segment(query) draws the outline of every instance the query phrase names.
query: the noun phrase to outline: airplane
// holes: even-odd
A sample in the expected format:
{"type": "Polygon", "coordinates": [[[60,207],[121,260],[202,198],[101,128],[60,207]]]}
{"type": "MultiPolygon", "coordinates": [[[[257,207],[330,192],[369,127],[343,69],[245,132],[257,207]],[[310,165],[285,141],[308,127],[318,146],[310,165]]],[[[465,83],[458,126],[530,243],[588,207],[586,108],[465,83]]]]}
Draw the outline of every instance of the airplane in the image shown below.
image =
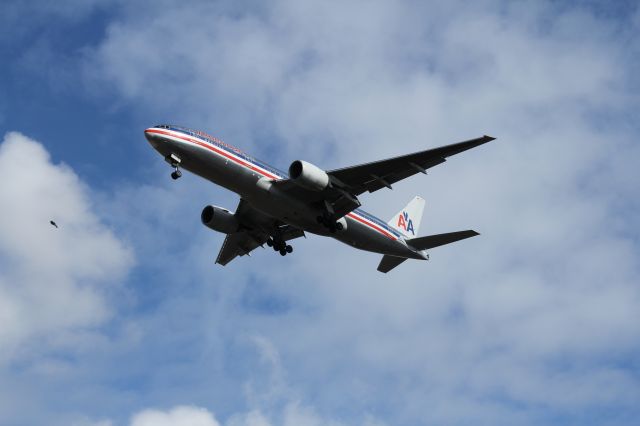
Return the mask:
{"type": "Polygon", "coordinates": [[[361,209],[358,196],[367,191],[371,193],[383,188],[392,189],[392,184],[418,173],[426,174],[428,169],[444,162],[451,156],[494,140],[488,136],[379,161],[334,170],[326,171],[309,162],[298,160],[292,161],[287,174],[204,132],[174,125],[163,124],[147,128],[143,133],[153,148],[160,153],[173,169],[171,176],[174,180],[182,176],[181,169],[185,169],[199,176],[238,194],[240,200],[235,212],[209,204],[201,211],[201,222],[209,228],[227,235],[215,262],[224,266],[239,256],[249,255],[255,249],[267,245],[284,256],[294,251],[288,241],[305,236],[305,232],[332,237],[355,248],[384,255],[378,266],[378,271],[387,273],[408,259],[429,260],[427,250],[478,235],[476,231],[470,230],[417,237],[425,202],[421,197],[416,197],[387,223],[361,209]]]}

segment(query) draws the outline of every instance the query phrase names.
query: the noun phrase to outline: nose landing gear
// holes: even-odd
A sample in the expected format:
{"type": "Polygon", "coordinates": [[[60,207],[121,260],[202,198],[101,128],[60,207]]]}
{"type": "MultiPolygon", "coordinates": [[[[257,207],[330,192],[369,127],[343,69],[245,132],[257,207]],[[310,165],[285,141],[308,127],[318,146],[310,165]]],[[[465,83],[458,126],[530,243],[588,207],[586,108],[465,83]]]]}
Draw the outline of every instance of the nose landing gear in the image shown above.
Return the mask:
{"type": "Polygon", "coordinates": [[[171,154],[167,156],[166,155],[165,159],[174,169],[174,170],[171,174],[172,179],[176,180],[182,176],[182,173],[179,168],[181,161],[181,160],[178,156],[174,154],[171,154]]]}

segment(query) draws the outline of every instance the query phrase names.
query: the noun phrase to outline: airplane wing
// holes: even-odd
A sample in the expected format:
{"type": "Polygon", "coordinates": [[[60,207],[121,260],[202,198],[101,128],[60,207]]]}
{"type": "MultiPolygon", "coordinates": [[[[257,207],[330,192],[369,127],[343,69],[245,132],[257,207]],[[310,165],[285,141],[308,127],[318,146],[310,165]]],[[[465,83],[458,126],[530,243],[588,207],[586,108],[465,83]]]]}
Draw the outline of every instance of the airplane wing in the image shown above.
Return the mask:
{"type": "Polygon", "coordinates": [[[392,184],[418,173],[426,173],[426,170],[446,161],[446,158],[496,139],[487,135],[475,139],[379,161],[328,171],[332,185],[323,191],[312,191],[301,187],[289,179],[273,182],[279,189],[307,202],[312,203],[325,204],[336,219],[361,206],[357,196],[367,191],[373,192],[385,187],[390,188],[392,184]]]}
{"type": "Polygon", "coordinates": [[[336,179],[348,189],[350,193],[356,196],[368,191],[373,192],[385,187],[391,188],[392,184],[420,172],[425,174],[427,169],[445,162],[446,158],[491,141],[496,138],[488,136],[478,138],[445,146],[388,159],[350,167],[329,171],[328,174],[336,179]]]}
{"type": "Polygon", "coordinates": [[[224,266],[238,256],[250,255],[250,252],[256,248],[263,245],[274,233],[278,233],[284,241],[288,241],[292,239],[304,236],[304,231],[286,224],[283,224],[251,207],[247,202],[241,199],[235,214],[237,215],[244,229],[236,233],[228,234],[217,257],[216,262],[224,266]]]}

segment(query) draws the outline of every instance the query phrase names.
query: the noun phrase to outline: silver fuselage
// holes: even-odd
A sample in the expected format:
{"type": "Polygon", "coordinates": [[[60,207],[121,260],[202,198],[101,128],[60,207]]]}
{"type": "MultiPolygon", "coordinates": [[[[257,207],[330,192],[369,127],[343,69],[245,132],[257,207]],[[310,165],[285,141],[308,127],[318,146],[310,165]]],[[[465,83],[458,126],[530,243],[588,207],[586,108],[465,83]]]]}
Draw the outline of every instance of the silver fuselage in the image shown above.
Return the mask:
{"type": "Polygon", "coordinates": [[[180,167],[236,193],[258,211],[293,226],[318,235],[331,237],[358,249],[389,255],[418,259],[424,259],[423,255],[406,244],[403,235],[379,219],[359,209],[350,212],[344,218],[345,229],[331,234],[326,227],[317,223],[316,218],[324,212],[279,190],[272,182],[289,178],[286,174],[205,133],[176,126],[156,126],[145,130],[145,135],[150,144],[165,158],[173,154],[180,159],[180,167]]]}

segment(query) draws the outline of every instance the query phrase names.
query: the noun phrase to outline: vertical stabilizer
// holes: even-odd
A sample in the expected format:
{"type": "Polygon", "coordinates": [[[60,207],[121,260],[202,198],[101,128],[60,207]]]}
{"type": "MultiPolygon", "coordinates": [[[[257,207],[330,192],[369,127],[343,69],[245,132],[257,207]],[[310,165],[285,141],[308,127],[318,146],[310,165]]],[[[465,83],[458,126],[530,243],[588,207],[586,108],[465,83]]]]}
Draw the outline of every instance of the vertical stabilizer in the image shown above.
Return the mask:
{"type": "Polygon", "coordinates": [[[388,223],[389,226],[395,229],[408,238],[415,238],[418,234],[420,224],[422,217],[425,204],[425,200],[417,195],[407,205],[407,206],[390,219],[388,223]]]}

